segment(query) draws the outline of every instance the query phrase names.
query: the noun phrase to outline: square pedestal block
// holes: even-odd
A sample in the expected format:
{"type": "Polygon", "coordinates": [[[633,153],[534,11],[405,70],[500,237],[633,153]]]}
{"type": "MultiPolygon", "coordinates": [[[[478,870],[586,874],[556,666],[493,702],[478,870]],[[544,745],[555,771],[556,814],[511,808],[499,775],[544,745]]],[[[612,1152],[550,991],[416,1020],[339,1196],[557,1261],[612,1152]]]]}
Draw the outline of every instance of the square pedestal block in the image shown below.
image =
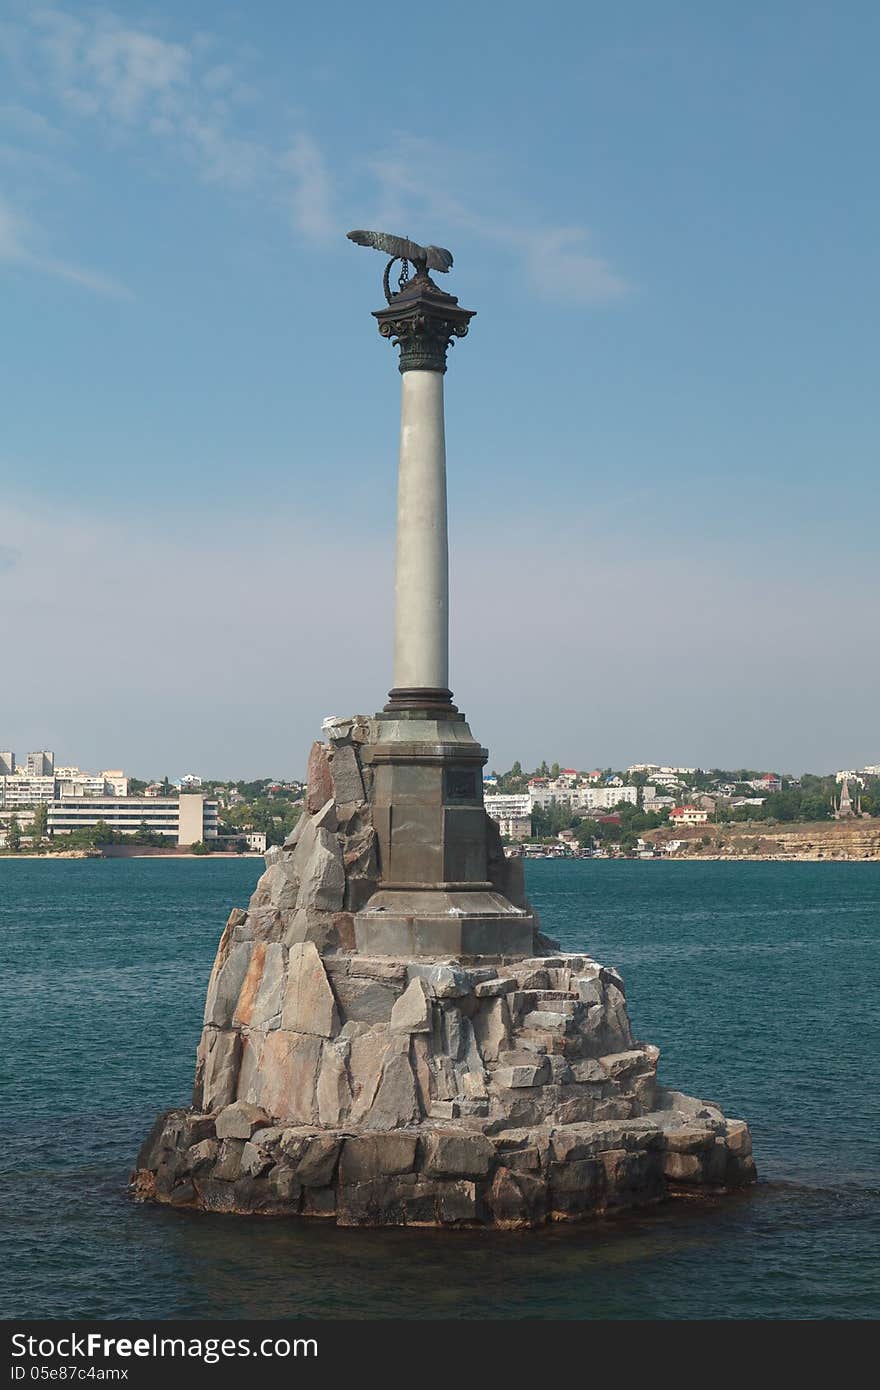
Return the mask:
{"type": "Polygon", "coordinates": [[[531,914],[515,907],[500,894],[490,891],[451,890],[417,891],[380,889],[354,919],[356,950],[364,955],[415,956],[430,958],[446,958],[450,956],[476,956],[526,958],[533,954],[535,922],[531,914]]]}

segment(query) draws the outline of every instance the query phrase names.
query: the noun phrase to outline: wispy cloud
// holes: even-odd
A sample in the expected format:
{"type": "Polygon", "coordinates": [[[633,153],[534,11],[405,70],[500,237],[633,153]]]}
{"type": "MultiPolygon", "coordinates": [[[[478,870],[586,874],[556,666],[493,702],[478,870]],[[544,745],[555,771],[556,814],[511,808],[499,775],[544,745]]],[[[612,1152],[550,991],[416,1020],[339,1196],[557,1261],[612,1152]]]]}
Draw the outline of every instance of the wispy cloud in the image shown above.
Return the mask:
{"type": "MultiPolygon", "coordinates": [[[[28,165],[50,175],[46,154],[34,147],[41,142],[51,152],[60,124],[71,147],[81,130],[98,131],[106,147],[134,145],[162,156],[152,164],[185,161],[203,183],[248,197],[255,207],[284,213],[300,244],[319,248],[332,243],[348,222],[341,209],[348,202],[360,223],[365,203],[375,203],[377,222],[405,231],[428,225],[433,239],[465,234],[483,243],[540,298],[584,303],[618,299],[631,289],[624,275],[602,254],[587,226],[552,220],[502,188],[489,197],[478,151],[453,151],[425,138],[404,137],[376,158],[347,154],[332,167],[309,124],[260,107],[259,84],[250,79],[260,55],[204,32],[181,36],[112,11],[58,5],[20,10],[20,20],[0,24],[0,42],[21,89],[0,106],[0,131],[16,135],[0,146],[0,166],[17,175],[28,165]],[[43,102],[49,115],[33,108],[43,102]]],[[[21,237],[14,259],[93,288],[107,290],[103,276],[30,249],[26,257],[21,237]]]]}
{"type": "Polygon", "coordinates": [[[210,35],[196,34],[187,41],[173,40],[109,11],[82,15],[56,6],[27,12],[10,40],[7,26],[6,48],[15,52],[17,68],[28,73],[31,84],[49,92],[54,101],[81,120],[96,123],[112,144],[141,138],[160,142],[163,152],[187,160],[205,183],[259,196],[263,204],[289,208],[294,229],[306,242],[321,243],[339,230],[332,214],[334,191],[327,163],[314,137],[304,129],[285,133],[274,142],[243,136],[237,124],[237,112],[255,101],[255,90],[240,70],[240,54],[218,55],[219,42],[210,35]]]}
{"type": "Polygon", "coordinates": [[[629,292],[631,286],[593,246],[588,227],[549,224],[516,212],[504,217],[479,210],[479,194],[462,194],[457,190],[463,180],[471,181],[471,156],[457,161],[447,149],[432,141],[411,137],[400,140],[394,150],[370,161],[369,166],[379,185],[379,217],[406,227],[417,221],[449,227],[450,231],[465,231],[518,260],[532,289],[542,297],[592,302],[617,298],[629,292]]]}
{"type": "Polygon", "coordinates": [[[331,211],[332,198],[328,171],[318,146],[308,135],[300,133],[280,160],[282,169],[293,175],[294,187],[290,196],[295,224],[299,231],[314,241],[324,241],[339,230],[331,211]]]}
{"type": "Polygon", "coordinates": [[[65,280],[90,290],[115,298],[131,298],[131,291],[118,281],[97,271],[59,259],[40,248],[45,239],[44,233],[31,222],[13,209],[6,200],[0,197],[0,262],[12,263],[65,280]]]}

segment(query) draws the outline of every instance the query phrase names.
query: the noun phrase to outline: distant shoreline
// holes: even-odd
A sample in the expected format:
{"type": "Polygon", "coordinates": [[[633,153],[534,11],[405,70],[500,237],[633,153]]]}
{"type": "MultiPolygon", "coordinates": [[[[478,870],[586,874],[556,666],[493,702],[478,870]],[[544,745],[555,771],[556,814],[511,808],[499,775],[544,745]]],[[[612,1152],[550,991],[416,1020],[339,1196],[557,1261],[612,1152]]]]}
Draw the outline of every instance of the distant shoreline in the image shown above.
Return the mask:
{"type": "Polygon", "coordinates": [[[112,860],[120,862],[133,859],[165,861],[182,860],[214,860],[226,862],[232,860],[263,858],[262,854],[256,851],[248,851],[241,853],[229,853],[219,852],[201,855],[188,853],[172,854],[127,854],[123,856],[113,856],[93,855],[72,851],[60,851],[56,853],[21,852],[13,854],[0,854],[0,862],[23,860],[61,861],[86,860],[108,862],[112,860]]]}

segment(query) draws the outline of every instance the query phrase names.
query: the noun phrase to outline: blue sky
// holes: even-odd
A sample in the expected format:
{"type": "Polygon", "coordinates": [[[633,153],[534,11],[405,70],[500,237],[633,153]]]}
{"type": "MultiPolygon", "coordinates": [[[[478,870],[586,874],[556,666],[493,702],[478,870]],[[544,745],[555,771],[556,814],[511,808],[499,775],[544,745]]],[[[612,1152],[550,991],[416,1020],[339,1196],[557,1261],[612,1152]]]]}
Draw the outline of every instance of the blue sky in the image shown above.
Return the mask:
{"type": "Polygon", "coordinates": [[[647,760],[802,769],[880,762],[877,539],[878,105],[876,74],[880,13],[874,4],[451,4],[392,12],[356,4],[200,4],[45,7],[8,0],[0,9],[0,283],[3,309],[0,564],[0,747],[54,747],[63,759],[148,773],[296,774],[325,714],[378,708],[390,681],[390,597],[399,384],[393,355],[369,316],[380,303],[381,258],[343,240],[350,226],[377,226],[452,247],[457,261],[448,286],[478,315],[446,378],[453,564],[452,685],[496,766],[554,758],[579,766],[647,760]]]}

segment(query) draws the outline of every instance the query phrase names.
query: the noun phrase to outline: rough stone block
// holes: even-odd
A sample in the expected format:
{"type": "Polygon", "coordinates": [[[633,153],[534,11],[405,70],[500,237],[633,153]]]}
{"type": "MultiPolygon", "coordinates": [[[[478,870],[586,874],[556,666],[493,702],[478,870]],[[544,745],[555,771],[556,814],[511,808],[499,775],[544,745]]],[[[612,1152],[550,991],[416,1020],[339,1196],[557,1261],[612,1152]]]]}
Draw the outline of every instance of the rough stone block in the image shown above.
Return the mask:
{"type": "Polygon", "coordinates": [[[241,1035],[237,1032],[207,1028],[203,1035],[202,1044],[205,1050],[205,1065],[203,1077],[203,1105],[209,1111],[215,1111],[235,1100],[242,1049],[241,1035]]]}
{"type": "Polygon", "coordinates": [[[353,746],[344,744],[335,744],[330,759],[330,772],[333,788],[333,799],[339,804],[351,802],[363,802],[365,798],[364,787],[357,755],[353,746]]]}
{"type": "Polygon", "coordinates": [[[396,1001],[391,1012],[390,1025],[392,1033],[426,1033],[431,1031],[432,1021],[431,1005],[426,993],[423,981],[414,977],[403,993],[396,1001]]]}
{"type": "Polygon", "coordinates": [[[422,1171],[429,1176],[481,1177],[488,1173],[495,1151],[492,1142],[482,1134],[468,1134],[457,1131],[436,1130],[426,1136],[422,1171]]]}
{"type": "Polygon", "coordinates": [[[514,977],[509,975],[490,978],[475,984],[474,993],[479,1000],[508,994],[518,989],[518,982],[514,977]]]}
{"type": "Polygon", "coordinates": [[[233,945],[221,963],[219,951],[208,989],[204,1017],[204,1024],[223,1028],[231,1024],[234,1011],[250,962],[252,948],[250,943],[239,943],[233,945]]]}
{"type": "Polygon", "coordinates": [[[317,828],[311,853],[300,871],[301,884],[296,902],[297,907],[332,912],[342,910],[344,903],[345,875],[340,846],[336,835],[325,829],[317,828]]]}
{"type": "Polygon", "coordinates": [[[333,985],[342,1020],[360,1022],[372,1025],[390,1022],[393,1007],[401,991],[399,985],[364,976],[332,973],[333,985]]]}
{"type": "Polygon", "coordinates": [[[302,1127],[292,1127],[285,1130],[282,1140],[281,1149],[295,1177],[303,1186],[315,1189],[324,1188],[333,1181],[342,1140],[338,1135],[314,1132],[302,1127]]]}
{"type": "Polygon", "coordinates": [[[378,1086],[372,1104],[366,1114],[364,1124],[368,1130],[381,1130],[394,1129],[416,1122],[421,1115],[412,1068],[407,1053],[392,1053],[385,1058],[378,1086]]]}
{"type": "Polygon", "coordinates": [[[349,1137],[344,1140],[340,1161],[339,1182],[345,1185],[370,1181],[378,1177],[411,1172],[414,1168],[417,1145],[417,1135],[400,1132],[390,1132],[349,1137]]]}
{"type": "Polygon", "coordinates": [[[360,1124],[372,1106],[381,1077],[383,1064],[389,1049],[390,1033],[388,1025],[379,1024],[351,1038],[348,1065],[352,1084],[353,1102],[351,1114],[351,1124],[360,1124]]]}
{"type": "Polygon", "coordinates": [[[323,1039],[315,1034],[302,1034],[279,1029],[268,1034],[263,1051],[257,1090],[259,1101],[272,1116],[304,1123],[317,1123],[319,1118],[317,1109],[316,1086],[323,1039]]]}
{"type": "Polygon", "coordinates": [[[280,1016],[282,998],[286,977],[286,950],[281,944],[256,941],[254,945],[248,970],[244,980],[234,1013],[234,1023],[239,1026],[267,1027],[280,1016]]]}
{"type": "Polygon", "coordinates": [[[302,1191],[302,1185],[298,1180],[292,1167],[284,1162],[275,1166],[269,1174],[270,1185],[276,1196],[281,1203],[294,1208],[298,1207],[302,1191]]]}
{"type": "Polygon", "coordinates": [[[564,1013],[559,1013],[537,1008],[526,1014],[523,1020],[523,1027],[531,1029],[564,1032],[570,1023],[569,1017],[564,1013]]]}
{"type": "Polygon", "coordinates": [[[501,996],[487,998],[473,1015],[472,1024],[476,1039],[483,1061],[494,1061],[498,1059],[510,1036],[512,1025],[509,1009],[505,997],[501,996]]]}
{"type": "Polygon", "coordinates": [[[238,1101],[225,1107],[217,1117],[215,1124],[217,1137],[221,1139],[238,1139],[249,1140],[255,1130],[267,1124],[270,1117],[262,1107],[243,1101],[238,1101]]]}
{"type": "Polygon", "coordinates": [[[312,1033],[325,1038],[331,1037],[338,1031],[339,1023],[335,999],[316,946],[311,942],[304,942],[290,947],[286,989],[282,1006],[281,1027],[294,1033],[312,1033]]]}
{"type": "Polygon", "coordinates": [[[702,1160],[700,1154],[671,1151],[665,1155],[663,1163],[664,1176],[669,1180],[674,1182],[697,1183],[701,1180],[703,1168],[702,1160]]]}
{"type": "Polygon", "coordinates": [[[259,1177],[271,1167],[272,1163],[271,1156],[262,1148],[246,1140],[241,1155],[241,1172],[251,1177],[259,1177]]]}
{"type": "Polygon", "coordinates": [[[540,1178],[502,1166],[497,1169],[493,1177],[487,1200],[494,1224],[503,1229],[533,1228],[544,1223],[546,1216],[547,1190],[546,1185],[540,1178]]]}
{"type": "Polygon", "coordinates": [[[239,1177],[241,1170],[241,1160],[245,1145],[245,1140],[231,1138],[223,1140],[220,1147],[218,1158],[214,1167],[212,1177],[216,1180],[231,1182],[239,1177]]]}
{"type": "Polygon", "coordinates": [[[352,1095],[348,1074],[342,1052],[333,1042],[325,1041],[323,1048],[319,1073],[317,1081],[316,1095],[320,1122],[329,1127],[335,1127],[342,1123],[351,1108],[352,1095]]]}
{"type": "Polygon", "coordinates": [[[440,1222],[445,1225],[454,1225],[473,1222],[477,1216],[477,1188],[475,1182],[465,1181],[458,1181],[438,1185],[436,1209],[440,1222]]]}
{"type": "Polygon", "coordinates": [[[545,1061],[531,1065],[519,1065],[500,1067],[495,1071],[493,1079],[498,1086],[508,1089],[536,1087],[544,1084],[549,1078],[549,1070],[545,1061]]]}
{"type": "Polygon", "coordinates": [[[572,982],[573,987],[576,991],[580,1001],[589,1006],[601,1004],[604,998],[604,992],[601,981],[596,977],[576,977],[572,982]]]}
{"type": "Polygon", "coordinates": [[[307,784],[306,807],[308,812],[313,815],[321,809],[330,799],[334,798],[334,787],[330,769],[329,750],[324,743],[318,741],[313,743],[309,753],[307,768],[307,784]]]}

